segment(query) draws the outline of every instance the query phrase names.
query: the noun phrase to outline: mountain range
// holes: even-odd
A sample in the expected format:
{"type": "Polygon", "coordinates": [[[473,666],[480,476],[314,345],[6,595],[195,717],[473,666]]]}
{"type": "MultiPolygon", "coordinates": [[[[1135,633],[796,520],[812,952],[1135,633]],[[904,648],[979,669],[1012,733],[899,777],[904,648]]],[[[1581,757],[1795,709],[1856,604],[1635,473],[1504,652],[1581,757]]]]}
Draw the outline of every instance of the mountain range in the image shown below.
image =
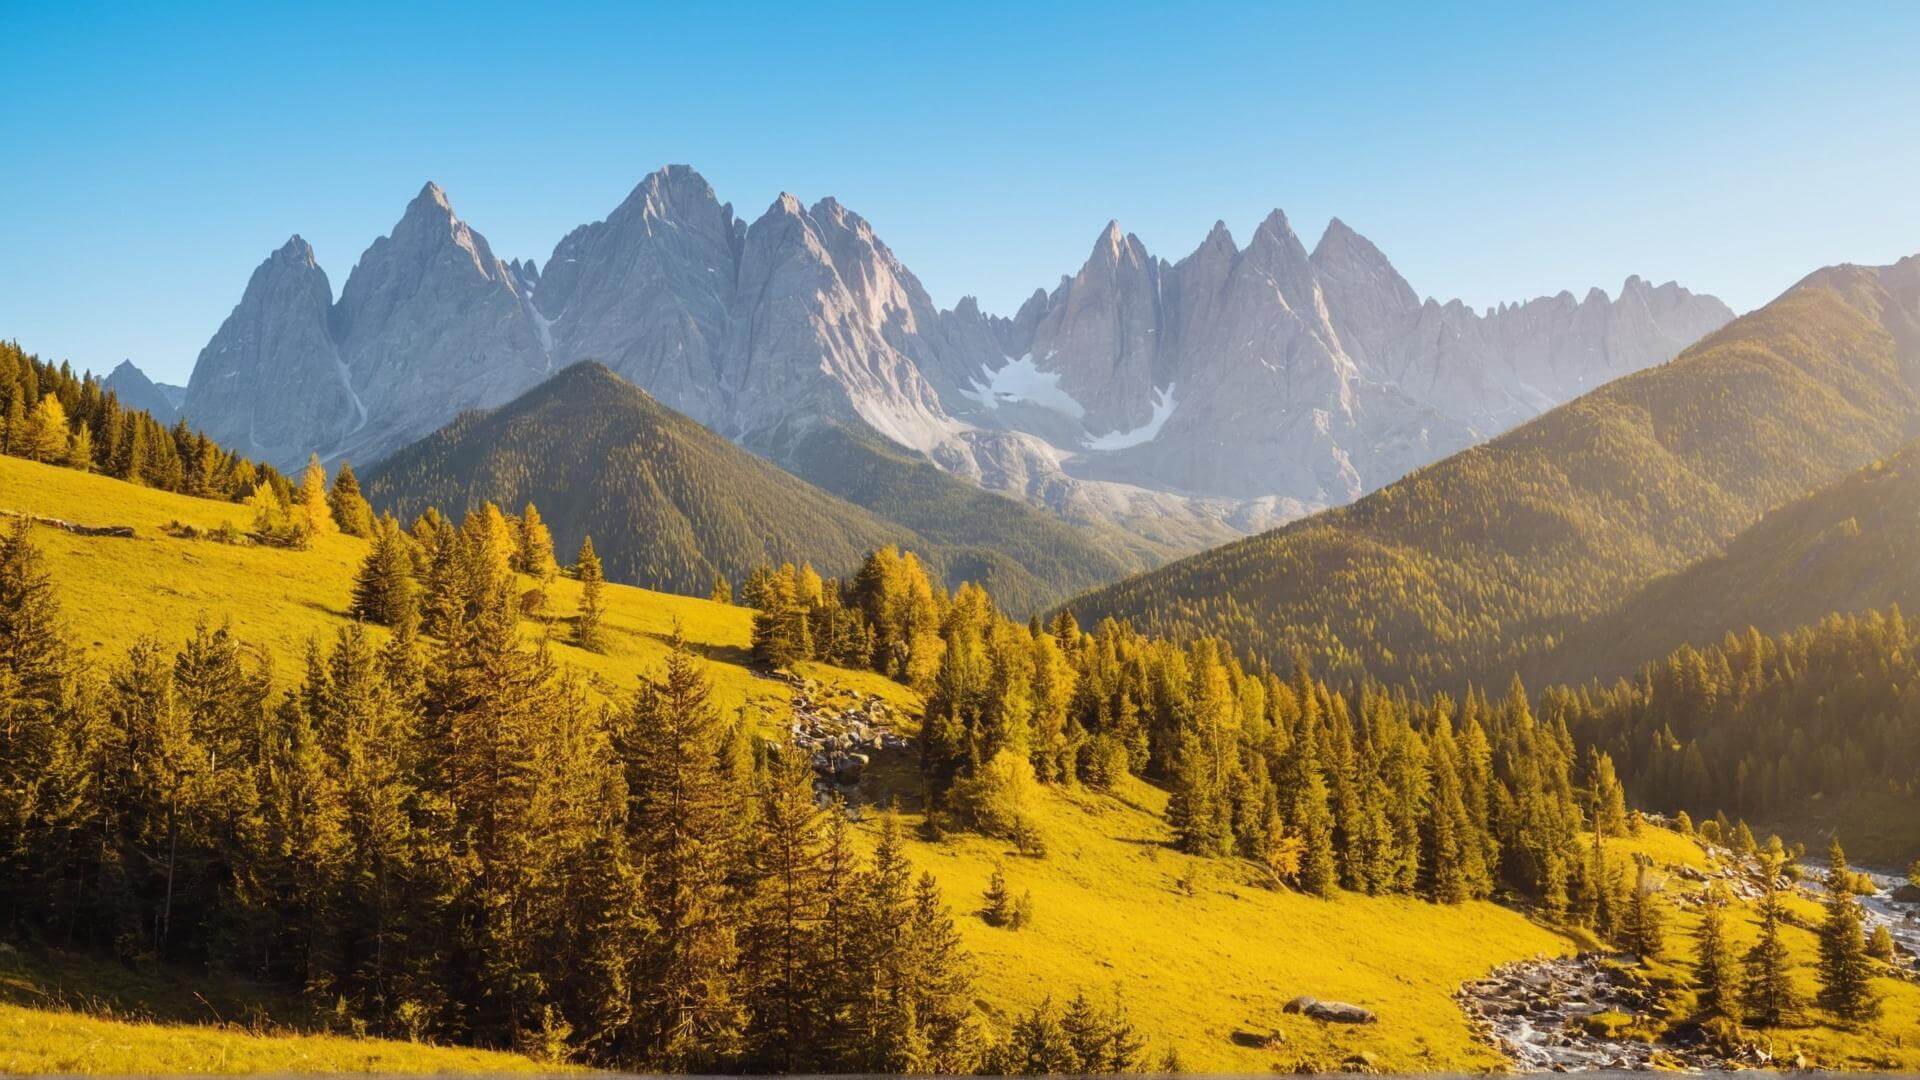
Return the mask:
{"type": "Polygon", "coordinates": [[[1573,678],[1629,667],[1686,638],[1713,640],[1751,620],[1779,628],[1786,615],[1767,612],[1777,602],[1808,619],[1862,599],[1898,599],[1873,582],[1898,578],[1858,564],[1859,586],[1834,584],[1828,552],[1898,552],[1902,529],[1854,544],[1847,534],[1888,518],[1859,495],[1899,490],[1872,472],[1831,496],[1764,516],[1894,452],[1920,433],[1920,256],[1887,267],[1835,266],[1811,274],[1779,298],[1708,336],[1670,363],[1618,379],[1481,446],[1409,475],[1352,504],[1181,561],[1095,592],[1071,605],[1082,621],[1117,616],[1155,633],[1220,635],[1231,646],[1280,665],[1299,658],[1328,669],[1447,688],[1502,683],[1517,671],[1573,678]],[[1779,597],[1816,580],[1823,586],[1794,602],[1779,597]],[[1621,651],[1621,639],[1641,642],[1639,655],[1621,651]]]}
{"type": "Polygon", "coordinates": [[[1277,210],[1240,247],[1222,224],[1189,256],[1171,264],[1110,223],[1082,268],[1007,317],[985,314],[970,297],[943,311],[864,219],[829,197],[809,206],[784,193],[750,225],[691,168],[673,165],[647,176],[606,219],[572,230],[540,269],[532,260],[502,260],[433,183],[420,190],[392,230],[364,252],[335,299],[330,281],[298,235],[266,259],[195,365],[183,411],[218,440],[285,466],[311,453],[370,466],[470,409],[501,406],[572,362],[595,359],[671,408],[833,490],[839,478],[804,471],[831,455],[810,445],[822,433],[922,459],[981,488],[1043,505],[1074,523],[1120,523],[1146,547],[1187,551],[1350,500],[1617,376],[1664,361],[1732,316],[1716,299],[1630,277],[1616,299],[1594,289],[1476,312],[1457,302],[1422,301],[1375,246],[1336,219],[1310,253],[1277,210]]]}

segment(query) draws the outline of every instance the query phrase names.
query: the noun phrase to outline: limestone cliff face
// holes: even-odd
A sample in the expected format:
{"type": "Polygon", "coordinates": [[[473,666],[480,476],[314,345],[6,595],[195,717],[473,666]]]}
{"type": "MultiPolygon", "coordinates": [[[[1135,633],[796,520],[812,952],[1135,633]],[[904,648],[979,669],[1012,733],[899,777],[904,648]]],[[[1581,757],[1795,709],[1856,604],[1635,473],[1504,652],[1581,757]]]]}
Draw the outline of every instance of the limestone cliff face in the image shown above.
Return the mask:
{"type": "Polygon", "coordinates": [[[1075,520],[1161,521],[1162,533],[1205,535],[1348,500],[1618,376],[1665,360],[1732,317],[1716,299],[1630,277],[1619,296],[1561,294],[1478,313],[1457,302],[1422,301],[1377,247],[1336,219],[1310,253],[1278,210],[1240,247],[1222,223],[1187,257],[1170,264],[1110,222],[1078,272],[1031,296],[1011,318],[985,314],[971,298],[943,311],[864,219],[829,197],[809,207],[785,194],[749,225],[691,168],[672,165],[648,176],[605,219],[569,232],[544,266],[500,259],[430,183],[360,259],[336,303],[310,250],[296,238],[264,263],[196,366],[185,411],[217,437],[285,466],[313,451],[370,464],[471,408],[497,407],[565,365],[594,359],[710,428],[775,458],[821,421],[860,424],[990,489],[1043,504],[1075,520]]]}

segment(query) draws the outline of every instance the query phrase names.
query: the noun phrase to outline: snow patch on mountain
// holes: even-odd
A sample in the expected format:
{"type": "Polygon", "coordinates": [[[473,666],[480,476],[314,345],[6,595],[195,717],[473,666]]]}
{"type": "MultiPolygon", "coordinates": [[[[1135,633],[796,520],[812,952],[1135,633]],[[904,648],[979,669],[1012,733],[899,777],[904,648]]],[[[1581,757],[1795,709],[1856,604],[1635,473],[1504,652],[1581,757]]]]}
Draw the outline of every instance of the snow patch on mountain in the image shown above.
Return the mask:
{"type": "Polygon", "coordinates": [[[1007,358],[1007,363],[998,369],[986,372],[988,381],[983,383],[975,376],[971,386],[960,391],[965,396],[989,409],[996,409],[1003,403],[1031,403],[1077,419],[1085,417],[1085,408],[1060,386],[1061,374],[1041,371],[1029,352],[1018,359],[1007,358]]]}
{"type": "Polygon", "coordinates": [[[1092,451],[1115,451],[1145,444],[1155,440],[1176,407],[1176,384],[1170,383],[1164,391],[1155,387],[1152,405],[1152,415],[1146,424],[1132,430],[1113,432],[1085,441],[1085,448],[1092,451]]]}

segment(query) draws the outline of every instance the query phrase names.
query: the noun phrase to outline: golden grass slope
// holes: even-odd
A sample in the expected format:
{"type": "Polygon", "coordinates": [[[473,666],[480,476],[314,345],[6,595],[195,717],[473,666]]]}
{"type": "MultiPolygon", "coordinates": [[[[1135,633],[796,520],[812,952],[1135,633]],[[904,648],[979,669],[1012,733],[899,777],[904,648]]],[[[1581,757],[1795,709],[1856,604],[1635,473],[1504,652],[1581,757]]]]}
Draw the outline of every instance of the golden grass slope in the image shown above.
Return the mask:
{"type": "MultiPolygon", "coordinates": [[[[1188,1071],[1211,1072],[1338,1067],[1358,1053],[1386,1072],[1455,1072],[1499,1067],[1500,1058],[1476,1039],[1451,996],[1456,987],[1507,961],[1573,950],[1577,942],[1494,904],[1438,906],[1408,899],[1342,895],[1330,902],[1264,888],[1243,863],[1194,859],[1172,850],[1162,790],[1130,781],[1113,796],[1051,788],[1034,807],[1050,852],[1045,859],[1022,858],[1005,844],[967,835],[923,840],[918,815],[906,814],[912,860],[938,877],[978,968],[981,1006],[1002,1022],[1051,995],[1058,1005],[1079,989],[1103,1003],[1121,992],[1156,1065],[1170,1048],[1188,1071]],[[1033,898],[1034,922],[1018,932],[989,926],[976,913],[995,867],[1033,898]],[[1299,994],[1355,1002],[1379,1013],[1377,1025],[1344,1028],[1282,1013],[1285,1002],[1299,994]]],[[[198,617],[230,618],[238,635],[270,649],[283,681],[297,675],[308,639],[328,637],[346,621],[346,595],[365,545],[331,536],[304,553],[173,538],[160,529],[171,520],[206,528],[246,521],[238,506],[159,493],[105,479],[0,456],[0,508],[98,525],[133,524],[135,539],[92,538],[38,529],[70,627],[96,660],[115,663],[141,633],[181,641],[198,617]]],[[[388,1071],[527,1068],[523,1059],[329,1037],[274,1036],[129,1022],[34,1005],[0,992],[0,1071],[388,1071]]],[[[552,628],[555,658],[614,696],[663,659],[675,620],[707,659],[722,707],[756,707],[769,726],[785,724],[787,688],[745,667],[752,615],[744,609],[614,585],[609,591],[610,652],[596,656],[568,646],[564,620],[552,628]]],[[[1823,1061],[1848,1061],[1846,1045],[1920,1066],[1920,991],[1904,984],[1890,989],[1888,1018],[1859,1040],[1823,1027],[1797,1035],[1823,1061]]],[[[836,692],[880,693],[909,713],[919,710],[914,694],[873,674],[810,665],[806,672],[836,692]]],[[[1649,829],[1630,845],[1667,865],[1705,862],[1696,844],[1649,829]]],[[[911,801],[918,782],[906,752],[876,771],[871,793],[911,801]]],[[[564,579],[554,588],[553,609],[570,619],[578,604],[578,584],[564,579]]],[[[1811,964],[1811,938],[1795,935],[1803,965],[1811,964]]],[[[63,974],[40,976],[58,992],[63,974]]]]}

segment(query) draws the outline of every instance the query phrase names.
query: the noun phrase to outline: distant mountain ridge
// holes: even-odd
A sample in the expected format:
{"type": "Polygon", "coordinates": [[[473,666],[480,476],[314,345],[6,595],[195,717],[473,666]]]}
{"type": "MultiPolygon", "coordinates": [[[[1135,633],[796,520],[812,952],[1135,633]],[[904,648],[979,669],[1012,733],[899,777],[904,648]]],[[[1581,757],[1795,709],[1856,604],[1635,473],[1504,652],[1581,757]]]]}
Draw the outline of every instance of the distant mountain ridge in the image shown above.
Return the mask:
{"type": "Polygon", "coordinates": [[[1007,318],[983,313],[971,298],[943,311],[864,219],[829,197],[808,206],[785,194],[749,225],[692,168],[671,165],[648,176],[606,218],[565,235],[545,265],[501,259],[431,183],[361,258],[338,296],[297,235],[257,269],[240,302],[197,360],[184,410],[220,439],[287,465],[312,451],[369,465],[471,408],[497,407],[569,363],[596,358],[673,409],[776,459],[814,424],[862,427],[982,487],[1044,505],[1075,522],[1120,522],[1158,542],[1195,547],[1345,501],[1610,378],[1662,361],[1732,316],[1717,300],[1630,278],[1619,297],[1562,295],[1482,313],[1419,299],[1373,245],[1336,220],[1311,254],[1276,210],[1242,251],[1222,225],[1177,265],[1149,256],[1138,240],[1109,224],[1082,269],[1007,318]]]}
{"type": "MultiPolygon", "coordinates": [[[[1144,631],[1182,636],[1212,634],[1279,666],[1301,658],[1321,668],[1446,688],[1502,683],[1517,670],[1537,670],[1561,643],[1661,575],[1686,570],[1778,507],[1885,456],[1920,434],[1920,256],[1886,267],[1837,266],[1814,273],[1770,304],[1712,334],[1672,362],[1613,381],[1488,443],[1459,453],[1343,507],[1178,562],[1080,598],[1069,605],[1083,623],[1109,616],[1131,620],[1144,631]]],[[[1580,679],[1580,657],[1563,657],[1555,676],[1580,679]]],[[[1692,603],[1684,593],[1666,593],[1662,604],[1692,603]]]]}
{"type": "Polygon", "coordinates": [[[149,412],[158,422],[170,424],[177,420],[179,400],[173,392],[181,389],[152,382],[144,372],[130,360],[123,360],[109,374],[103,382],[104,388],[114,393],[123,406],[149,412]]]}

